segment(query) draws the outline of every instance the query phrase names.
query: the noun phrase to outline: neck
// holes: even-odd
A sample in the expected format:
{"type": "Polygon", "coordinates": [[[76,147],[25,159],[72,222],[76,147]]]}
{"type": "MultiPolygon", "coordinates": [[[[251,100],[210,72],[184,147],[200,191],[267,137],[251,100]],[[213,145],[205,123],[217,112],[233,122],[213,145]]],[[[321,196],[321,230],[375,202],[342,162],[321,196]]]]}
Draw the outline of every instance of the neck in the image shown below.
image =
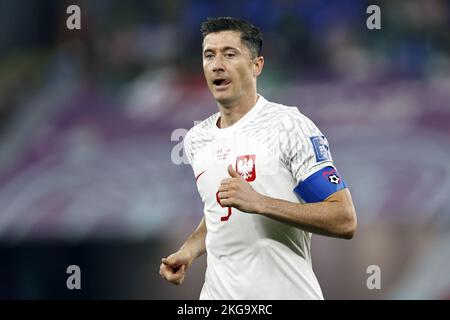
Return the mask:
{"type": "Polygon", "coordinates": [[[224,103],[218,102],[218,105],[220,114],[220,118],[217,125],[222,129],[228,127],[232,125],[241,119],[256,103],[258,98],[256,91],[251,94],[244,96],[239,100],[228,103],[224,103]]]}

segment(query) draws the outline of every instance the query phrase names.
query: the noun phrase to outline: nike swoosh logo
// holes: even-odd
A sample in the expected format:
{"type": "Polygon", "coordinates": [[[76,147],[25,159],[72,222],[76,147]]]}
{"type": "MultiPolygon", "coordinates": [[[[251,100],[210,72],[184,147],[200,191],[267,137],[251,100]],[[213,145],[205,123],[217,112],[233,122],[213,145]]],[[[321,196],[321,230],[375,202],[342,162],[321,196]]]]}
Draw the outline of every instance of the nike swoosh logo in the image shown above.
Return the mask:
{"type": "Polygon", "coordinates": [[[197,181],[200,176],[205,172],[207,171],[205,170],[198,175],[197,176],[195,180],[197,181]]]}

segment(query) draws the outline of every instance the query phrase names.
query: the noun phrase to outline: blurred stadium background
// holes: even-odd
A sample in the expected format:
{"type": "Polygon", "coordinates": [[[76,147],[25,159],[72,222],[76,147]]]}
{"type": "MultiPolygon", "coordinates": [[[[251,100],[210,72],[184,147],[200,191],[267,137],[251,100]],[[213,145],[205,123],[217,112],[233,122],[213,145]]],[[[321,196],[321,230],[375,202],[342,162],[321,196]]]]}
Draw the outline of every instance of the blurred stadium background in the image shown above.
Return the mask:
{"type": "Polygon", "coordinates": [[[203,80],[199,26],[206,17],[233,16],[247,19],[259,26],[264,34],[265,69],[259,80],[259,91],[268,99],[297,107],[316,122],[329,139],[334,160],[351,188],[358,215],[359,228],[354,239],[349,241],[313,236],[313,264],[326,299],[450,299],[450,206],[450,3],[438,0],[368,1],[353,0],[333,1],[252,0],[248,1],[112,1],[0,0],[0,299],[88,298],[139,299],[197,299],[203,282],[205,258],[194,263],[184,284],[178,288],[167,283],[158,276],[160,259],[177,249],[201,219],[202,207],[190,166],[171,162],[172,156],[183,156],[179,146],[184,133],[195,123],[216,112],[217,108],[203,80]],[[72,264],[81,266],[82,291],[66,289],[66,267],[72,264]],[[66,27],[66,8],[71,4],[80,5],[82,29],[70,31],[66,27]],[[381,7],[381,30],[368,31],[366,9],[372,3],[381,7]],[[381,290],[367,290],[367,268],[370,264],[381,267],[381,290]]]}

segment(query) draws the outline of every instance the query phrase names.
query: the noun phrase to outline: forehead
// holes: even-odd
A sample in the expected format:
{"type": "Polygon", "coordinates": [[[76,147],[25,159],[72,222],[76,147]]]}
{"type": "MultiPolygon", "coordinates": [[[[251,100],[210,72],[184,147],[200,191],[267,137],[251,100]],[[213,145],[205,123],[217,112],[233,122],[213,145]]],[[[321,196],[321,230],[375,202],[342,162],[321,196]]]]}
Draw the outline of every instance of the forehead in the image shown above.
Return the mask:
{"type": "Polygon", "coordinates": [[[219,32],[211,33],[206,36],[203,41],[203,50],[214,49],[219,49],[226,47],[244,48],[241,39],[241,33],[238,31],[221,31],[219,32]]]}

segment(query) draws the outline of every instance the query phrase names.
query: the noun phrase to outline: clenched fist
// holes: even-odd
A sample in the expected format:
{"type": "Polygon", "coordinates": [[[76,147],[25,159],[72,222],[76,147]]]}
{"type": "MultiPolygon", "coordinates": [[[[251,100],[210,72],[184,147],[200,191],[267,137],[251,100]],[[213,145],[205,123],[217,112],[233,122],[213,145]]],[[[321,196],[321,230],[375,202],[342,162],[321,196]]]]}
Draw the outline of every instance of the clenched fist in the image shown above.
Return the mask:
{"type": "Polygon", "coordinates": [[[172,254],[166,258],[162,258],[159,273],[161,277],[176,285],[180,285],[184,280],[186,272],[193,260],[191,256],[186,252],[181,250],[172,254]]]}

